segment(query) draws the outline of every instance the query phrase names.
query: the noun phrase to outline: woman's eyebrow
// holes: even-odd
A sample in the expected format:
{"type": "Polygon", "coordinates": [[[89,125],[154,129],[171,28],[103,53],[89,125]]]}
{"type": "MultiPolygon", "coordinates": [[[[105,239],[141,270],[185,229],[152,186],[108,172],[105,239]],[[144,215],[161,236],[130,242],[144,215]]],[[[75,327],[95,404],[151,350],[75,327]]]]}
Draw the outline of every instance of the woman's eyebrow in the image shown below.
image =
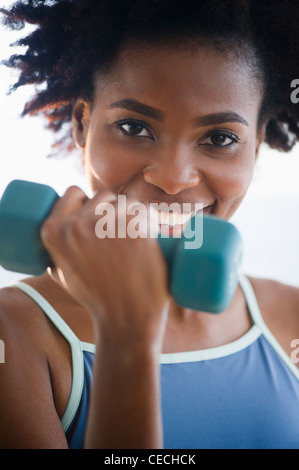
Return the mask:
{"type": "MultiPolygon", "coordinates": [[[[162,121],[165,115],[162,111],[140,102],[134,99],[128,98],[111,103],[108,107],[111,108],[119,108],[124,109],[138,113],[154,119],[160,121],[162,121]]],[[[222,112],[210,114],[195,118],[195,127],[202,127],[212,125],[217,125],[230,122],[237,122],[242,124],[248,127],[248,122],[241,116],[237,113],[228,111],[230,112],[222,112]]]]}
{"type": "Polygon", "coordinates": [[[195,119],[195,126],[198,127],[202,127],[212,125],[217,125],[230,122],[237,122],[242,124],[246,126],[247,127],[249,126],[248,122],[241,116],[237,113],[233,112],[218,112],[220,113],[215,113],[202,116],[195,119]]]}
{"type": "Polygon", "coordinates": [[[136,112],[159,121],[163,121],[164,114],[163,112],[157,109],[133,99],[124,99],[114,102],[107,107],[112,108],[120,108],[136,112]]]}

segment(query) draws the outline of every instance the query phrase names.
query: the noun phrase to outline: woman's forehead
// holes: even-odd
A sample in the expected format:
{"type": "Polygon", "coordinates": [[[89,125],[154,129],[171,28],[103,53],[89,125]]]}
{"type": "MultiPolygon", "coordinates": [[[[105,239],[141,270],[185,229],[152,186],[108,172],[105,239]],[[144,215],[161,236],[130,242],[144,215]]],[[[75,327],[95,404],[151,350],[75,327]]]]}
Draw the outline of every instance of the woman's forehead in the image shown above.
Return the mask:
{"type": "Polygon", "coordinates": [[[243,61],[232,53],[209,46],[203,46],[196,49],[192,48],[167,46],[159,47],[144,44],[137,47],[130,46],[122,50],[108,73],[98,75],[95,95],[102,103],[103,99],[118,101],[125,98],[132,98],[145,103],[158,102],[162,108],[176,103],[178,107],[191,109],[199,104],[203,108],[207,107],[211,113],[228,107],[228,103],[233,107],[259,106],[261,99],[261,86],[253,78],[252,69],[245,60],[243,61]]]}

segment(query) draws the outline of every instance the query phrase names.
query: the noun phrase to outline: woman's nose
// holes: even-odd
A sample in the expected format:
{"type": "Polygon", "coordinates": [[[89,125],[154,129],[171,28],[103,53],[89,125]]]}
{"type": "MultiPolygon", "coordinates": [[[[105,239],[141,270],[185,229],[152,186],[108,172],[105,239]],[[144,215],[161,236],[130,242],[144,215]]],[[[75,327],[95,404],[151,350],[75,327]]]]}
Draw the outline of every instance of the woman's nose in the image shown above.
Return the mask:
{"type": "Polygon", "coordinates": [[[145,181],[162,189],[165,193],[174,195],[179,193],[186,189],[190,189],[198,185],[201,179],[199,171],[192,164],[192,162],[187,162],[186,159],[172,158],[166,158],[164,154],[164,158],[154,163],[146,168],[143,173],[144,179],[145,181]]]}

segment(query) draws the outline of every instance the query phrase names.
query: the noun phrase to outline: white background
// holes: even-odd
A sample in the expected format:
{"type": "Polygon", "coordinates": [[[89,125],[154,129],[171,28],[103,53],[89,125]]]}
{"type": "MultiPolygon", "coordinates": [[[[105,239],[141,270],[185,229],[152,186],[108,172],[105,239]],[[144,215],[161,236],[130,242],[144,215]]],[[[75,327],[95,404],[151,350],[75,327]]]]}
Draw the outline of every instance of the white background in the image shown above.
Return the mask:
{"type": "MultiPolygon", "coordinates": [[[[252,185],[242,205],[232,220],[241,232],[244,245],[243,269],[247,274],[275,279],[299,286],[299,251],[298,247],[299,235],[299,152],[298,146],[289,154],[281,154],[262,146],[252,185]]],[[[1,65],[0,70],[0,197],[7,184],[13,179],[19,178],[49,184],[60,194],[70,185],[76,184],[88,191],[78,160],[69,158],[59,159],[51,159],[47,158],[51,148],[52,134],[44,129],[44,121],[38,118],[19,118],[24,103],[30,96],[33,90],[21,90],[10,96],[5,96],[9,85],[15,78],[10,70],[1,65]]],[[[0,60],[7,58],[13,51],[8,45],[15,40],[15,34],[2,29],[0,31],[0,60]]],[[[24,276],[20,274],[8,272],[0,267],[0,287],[6,285],[24,276]]],[[[12,1],[1,0],[1,6],[8,6],[12,1]]]]}

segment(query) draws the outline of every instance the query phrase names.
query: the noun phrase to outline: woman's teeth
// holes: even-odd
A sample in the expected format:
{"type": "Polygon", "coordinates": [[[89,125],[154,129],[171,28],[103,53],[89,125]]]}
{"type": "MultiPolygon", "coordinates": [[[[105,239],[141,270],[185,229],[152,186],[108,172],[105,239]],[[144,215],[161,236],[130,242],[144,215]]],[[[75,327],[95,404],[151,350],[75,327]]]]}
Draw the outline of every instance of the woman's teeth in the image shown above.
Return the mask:
{"type": "Polygon", "coordinates": [[[172,211],[168,212],[158,211],[158,223],[161,225],[168,225],[173,227],[178,225],[182,225],[186,223],[194,214],[194,212],[185,213],[181,213],[172,211]]]}

